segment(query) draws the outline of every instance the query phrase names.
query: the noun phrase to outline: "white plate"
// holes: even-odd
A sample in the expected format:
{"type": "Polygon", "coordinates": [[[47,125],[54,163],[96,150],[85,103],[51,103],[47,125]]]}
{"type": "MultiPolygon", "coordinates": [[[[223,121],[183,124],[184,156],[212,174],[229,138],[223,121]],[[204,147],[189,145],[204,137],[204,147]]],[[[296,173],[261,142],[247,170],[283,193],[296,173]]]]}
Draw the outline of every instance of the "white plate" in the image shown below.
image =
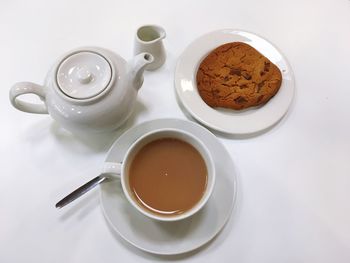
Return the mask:
{"type": "Polygon", "coordinates": [[[179,99],[184,107],[194,118],[208,127],[225,133],[241,135],[246,134],[250,134],[262,131],[270,127],[281,119],[287,111],[292,101],[294,94],[294,77],[290,66],[280,51],[269,42],[261,37],[248,32],[237,30],[227,29],[212,32],[202,36],[193,42],[188,46],[180,57],[177,64],[175,74],[175,88],[179,99]],[[241,111],[237,111],[224,109],[215,109],[208,106],[201,98],[197,90],[196,79],[196,75],[199,64],[206,56],[211,51],[222,44],[237,41],[247,43],[256,49],[276,65],[278,66],[282,74],[282,84],[280,89],[276,95],[266,104],[262,106],[241,111]]]}
{"type": "Polygon", "coordinates": [[[224,226],[232,212],[236,194],[236,175],[233,163],[230,156],[224,147],[213,134],[201,126],[193,122],[175,119],[160,119],[144,123],[132,128],[122,135],[113,145],[107,155],[106,161],[121,161],[129,146],[139,137],[152,130],[160,128],[178,128],[193,134],[204,142],[213,156],[217,173],[216,183],[211,197],[203,209],[193,216],[187,219],[175,222],[159,222],[148,218],[132,207],[124,196],[119,181],[115,181],[101,184],[101,192],[100,197],[102,206],[105,216],[112,227],[120,236],[133,245],[142,250],[153,253],[167,255],[184,253],[195,249],[203,245],[212,239],[224,226]]]}

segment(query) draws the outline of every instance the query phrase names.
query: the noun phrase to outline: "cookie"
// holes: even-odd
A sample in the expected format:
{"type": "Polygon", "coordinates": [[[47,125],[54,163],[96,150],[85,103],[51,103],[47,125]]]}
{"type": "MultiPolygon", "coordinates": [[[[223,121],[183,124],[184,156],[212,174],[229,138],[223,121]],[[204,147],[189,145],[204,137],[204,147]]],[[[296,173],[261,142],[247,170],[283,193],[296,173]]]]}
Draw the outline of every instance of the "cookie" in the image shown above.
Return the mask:
{"type": "Polygon", "coordinates": [[[278,91],[281,85],[282,79],[281,73],[277,66],[251,46],[241,42],[233,42],[222,45],[215,49],[201,62],[196,75],[197,87],[201,98],[211,107],[220,107],[240,110],[264,104],[270,100],[278,91]]]}

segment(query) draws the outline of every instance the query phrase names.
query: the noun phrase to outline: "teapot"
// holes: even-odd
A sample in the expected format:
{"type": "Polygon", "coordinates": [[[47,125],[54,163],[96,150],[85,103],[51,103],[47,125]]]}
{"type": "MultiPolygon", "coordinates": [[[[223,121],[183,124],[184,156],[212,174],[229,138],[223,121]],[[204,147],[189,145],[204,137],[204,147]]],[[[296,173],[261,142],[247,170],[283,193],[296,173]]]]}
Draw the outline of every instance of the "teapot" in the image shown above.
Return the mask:
{"type": "Polygon", "coordinates": [[[70,51],[57,60],[47,75],[43,86],[29,82],[20,82],[15,84],[10,90],[10,100],[12,105],[19,110],[30,113],[45,114],[49,114],[64,128],[74,133],[76,132],[89,131],[96,132],[113,130],[118,128],[127,120],[131,113],[136,100],[138,90],[143,85],[143,73],[145,68],[148,64],[152,63],[154,59],[152,55],[148,53],[141,53],[135,56],[130,62],[126,62],[123,58],[111,51],[97,47],[85,47],[70,51]],[[36,95],[41,99],[41,103],[33,103],[20,98],[21,95],[30,93],[36,95]]]}

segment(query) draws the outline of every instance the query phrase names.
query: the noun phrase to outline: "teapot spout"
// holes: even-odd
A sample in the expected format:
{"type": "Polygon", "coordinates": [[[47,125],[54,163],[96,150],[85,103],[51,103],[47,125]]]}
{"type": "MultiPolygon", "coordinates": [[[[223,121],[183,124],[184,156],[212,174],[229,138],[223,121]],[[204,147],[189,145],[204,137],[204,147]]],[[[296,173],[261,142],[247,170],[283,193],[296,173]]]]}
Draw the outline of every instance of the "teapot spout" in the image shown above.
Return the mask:
{"type": "Polygon", "coordinates": [[[133,84],[133,87],[137,89],[137,90],[142,86],[143,82],[143,74],[146,66],[154,61],[154,58],[150,53],[144,52],[135,56],[131,62],[130,63],[130,77],[133,84]]]}

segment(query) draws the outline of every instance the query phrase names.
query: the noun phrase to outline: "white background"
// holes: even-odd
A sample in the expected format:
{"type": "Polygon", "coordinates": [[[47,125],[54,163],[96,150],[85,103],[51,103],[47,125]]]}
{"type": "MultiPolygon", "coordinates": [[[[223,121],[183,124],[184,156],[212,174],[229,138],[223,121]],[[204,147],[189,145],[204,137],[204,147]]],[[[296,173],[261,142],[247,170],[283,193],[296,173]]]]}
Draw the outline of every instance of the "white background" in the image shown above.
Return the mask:
{"type": "Polygon", "coordinates": [[[0,262],[150,262],[172,260],[191,262],[328,262],[350,263],[350,22],[350,0],[240,1],[151,1],[92,1],[86,0],[34,1],[2,0],[0,4],[0,71],[1,81],[0,108],[1,124],[0,149],[1,163],[0,186],[0,262]],[[296,97],[286,117],[270,131],[252,138],[225,137],[218,135],[232,156],[238,171],[239,188],[237,206],[228,224],[216,239],[198,251],[181,256],[161,257],[142,252],[123,241],[109,229],[100,209],[98,191],[92,192],[80,200],[61,210],[55,210],[54,203],[82,183],[96,175],[110,145],[124,130],[142,121],[165,117],[187,118],[176,103],[173,84],[176,60],[188,44],[200,35],[220,28],[237,28],[254,32],[268,39],[284,52],[294,71],[296,79],[296,97]],[[46,73],[57,57],[70,49],[85,45],[105,46],[126,58],[131,58],[134,34],[137,27],[147,23],[163,25],[167,33],[165,44],[168,54],[166,65],[159,70],[145,75],[145,82],[139,94],[137,107],[134,115],[120,131],[102,138],[86,140],[72,136],[61,129],[49,116],[29,114],[15,110],[9,103],[8,91],[15,82],[26,80],[42,84],[46,73]]]}

